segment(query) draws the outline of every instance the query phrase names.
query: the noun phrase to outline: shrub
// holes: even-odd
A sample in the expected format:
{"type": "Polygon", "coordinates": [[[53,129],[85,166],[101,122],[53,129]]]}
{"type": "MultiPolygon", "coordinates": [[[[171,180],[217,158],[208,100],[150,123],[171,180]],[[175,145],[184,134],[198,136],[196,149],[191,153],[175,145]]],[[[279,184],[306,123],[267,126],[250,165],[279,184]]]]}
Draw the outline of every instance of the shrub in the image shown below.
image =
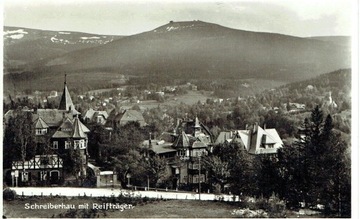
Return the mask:
{"type": "Polygon", "coordinates": [[[242,217],[274,217],[279,218],[286,217],[286,208],[285,203],[281,200],[279,199],[277,195],[274,194],[268,199],[261,197],[257,199],[248,198],[244,197],[243,196],[242,201],[239,206],[240,208],[241,209],[236,212],[233,213],[242,217]]]}
{"type": "Polygon", "coordinates": [[[264,206],[264,210],[268,212],[270,217],[285,217],[286,215],[286,207],[285,203],[281,200],[279,198],[277,195],[273,194],[264,206]]]}
{"type": "Polygon", "coordinates": [[[14,200],[16,196],[16,192],[15,191],[10,189],[11,188],[6,188],[3,192],[3,199],[8,201],[10,200],[14,200]]]}

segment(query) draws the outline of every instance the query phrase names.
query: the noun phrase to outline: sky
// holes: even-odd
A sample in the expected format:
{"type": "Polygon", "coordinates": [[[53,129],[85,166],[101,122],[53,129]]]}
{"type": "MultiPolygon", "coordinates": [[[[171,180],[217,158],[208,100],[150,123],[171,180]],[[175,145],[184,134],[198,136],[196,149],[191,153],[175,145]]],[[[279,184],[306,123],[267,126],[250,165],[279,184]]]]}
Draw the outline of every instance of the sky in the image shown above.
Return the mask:
{"type": "Polygon", "coordinates": [[[352,22],[354,4],[358,0],[231,0],[184,0],[180,1],[170,0],[78,0],[5,0],[3,7],[4,16],[3,21],[5,26],[13,26],[33,28],[38,29],[75,31],[101,34],[130,35],[152,30],[171,21],[185,21],[198,20],[213,23],[232,28],[252,31],[271,32],[303,37],[315,36],[340,35],[350,36],[352,32],[352,22]]]}

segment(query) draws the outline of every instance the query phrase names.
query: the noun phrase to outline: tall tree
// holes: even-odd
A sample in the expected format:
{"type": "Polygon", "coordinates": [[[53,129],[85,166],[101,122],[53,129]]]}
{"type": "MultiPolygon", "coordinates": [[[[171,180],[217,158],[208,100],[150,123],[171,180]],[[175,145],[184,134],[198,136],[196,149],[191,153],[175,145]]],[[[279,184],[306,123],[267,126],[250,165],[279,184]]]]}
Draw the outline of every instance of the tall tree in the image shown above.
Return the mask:
{"type": "Polygon", "coordinates": [[[143,167],[145,171],[146,179],[147,177],[150,182],[150,185],[153,186],[157,187],[157,185],[160,179],[165,179],[166,177],[166,170],[167,162],[164,158],[160,158],[158,155],[154,155],[156,156],[145,157],[141,160],[141,164],[143,167]]]}
{"type": "MultiPolygon", "coordinates": [[[[34,125],[32,121],[32,116],[31,112],[24,112],[19,109],[14,111],[13,117],[9,119],[8,125],[6,127],[4,139],[4,148],[10,150],[4,150],[5,157],[8,158],[8,156],[13,160],[15,159],[24,162],[28,159],[33,157],[36,152],[36,146],[34,134],[34,125]]],[[[8,165],[10,161],[5,159],[5,163],[8,165]]]]}
{"type": "Polygon", "coordinates": [[[351,185],[350,176],[350,157],[348,154],[348,148],[346,142],[342,140],[341,133],[336,133],[333,129],[332,118],[329,114],[323,121],[323,113],[318,106],[312,112],[310,119],[305,119],[304,122],[302,132],[298,140],[292,146],[283,148],[279,153],[279,161],[282,166],[283,177],[289,186],[285,186],[286,193],[283,194],[287,201],[296,205],[301,201],[305,201],[307,205],[324,204],[326,209],[324,213],[328,214],[335,211],[339,211],[339,216],[348,215],[350,207],[350,189],[351,185]]]}
{"type": "Polygon", "coordinates": [[[219,157],[222,162],[227,162],[229,169],[229,173],[228,182],[230,185],[230,189],[232,193],[237,194],[252,195],[254,190],[256,190],[256,186],[254,182],[254,178],[253,157],[248,154],[243,145],[236,143],[231,143],[220,146],[214,148],[214,155],[219,157]]]}
{"type": "Polygon", "coordinates": [[[214,187],[217,188],[219,185],[221,190],[216,192],[220,192],[224,190],[224,186],[228,181],[229,176],[230,178],[230,166],[228,162],[226,161],[222,161],[219,156],[212,155],[214,156],[210,156],[204,157],[203,161],[205,168],[208,172],[208,175],[214,187]]]}

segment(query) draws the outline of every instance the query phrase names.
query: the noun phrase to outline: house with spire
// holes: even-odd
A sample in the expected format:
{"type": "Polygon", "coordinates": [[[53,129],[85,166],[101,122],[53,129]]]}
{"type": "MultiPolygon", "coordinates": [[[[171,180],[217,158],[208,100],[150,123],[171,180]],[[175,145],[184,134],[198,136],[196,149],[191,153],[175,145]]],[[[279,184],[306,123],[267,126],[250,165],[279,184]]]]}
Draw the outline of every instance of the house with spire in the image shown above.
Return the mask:
{"type": "Polygon", "coordinates": [[[202,157],[207,156],[212,149],[213,143],[213,138],[211,133],[206,126],[201,123],[197,117],[193,120],[182,120],[178,119],[175,127],[172,133],[163,133],[167,135],[167,139],[163,136],[159,137],[165,139],[150,139],[143,142],[142,147],[149,150],[150,156],[156,154],[168,160],[168,165],[167,169],[169,174],[172,175],[173,182],[172,183],[173,189],[181,187],[186,187],[189,189],[197,189],[199,183],[205,183],[207,179],[205,168],[201,167],[200,162],[202,157]]]}
{"type": "Polygon", "coordinates": [[[78,176],[86,176],[86,172],[88,161],[88,151],[87,153],[88,138],[87,134],[91,131],[79,120],[80,113],[75,108],[68,89],[65,75],[64,87],[59,106],[57,109],[38,109],[33,111],[32,116],[34,124],[34,133],[38,147],[46,148],[50,149],[45,151],[41,154],[37,154],[33,159],[24,162],[20,161],[13,161],[11,171],[12,183],[17,182],[21,183],[23,185],[37,185],[39,182],[43,184],[57,184],[61,181],[66,180],[66,173],[64,172],[64,168],[67,164],[63,161],[68,158],[69,150],[78,150],[80,155],[81,167],[78,176]]]}

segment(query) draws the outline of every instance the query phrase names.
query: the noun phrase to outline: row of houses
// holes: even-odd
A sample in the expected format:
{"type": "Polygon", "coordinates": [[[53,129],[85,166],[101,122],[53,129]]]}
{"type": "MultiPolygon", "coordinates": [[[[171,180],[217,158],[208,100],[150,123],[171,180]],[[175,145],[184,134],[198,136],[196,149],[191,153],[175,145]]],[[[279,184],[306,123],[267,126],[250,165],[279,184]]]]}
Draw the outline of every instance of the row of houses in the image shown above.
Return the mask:
{"type": "Polygon", "coordinates": [[[158,139],[154,139],[150,138],[142,143],[141,147],[148,150],[148,155],[151,156],[157,155],[168,160],[167,172],[173,176],[172,188],[177,188],[187,186],[191,188],[197,188],[198,183],[203,183],[208,180],[207,173],[205,169],[201,167],[201,159],[207,155],[211,154],[215,145],[225,146],[230,143],[238,143],[250,154],[254,155],[267,154],[275,155],[278,149],[282,147],[283,143],[279,135],[275,129],[271,129],[263,128],[256,124],[251,126],[247,126],[245,130],[237,130],[225,132],[221,132],[215,140],[210,131],[196,118],[193,120],[178,120],[177,125],[172,133],[165,133],[158,139]]]}
{"type": "MultiPolygon", "coordinates": [[[[35,155],[32,159],[25,161],[13,161],[11,168],[8,172],[12,184],[16,186],[18,182],[23,185],[36,185],[40,181],[45,181],[53,185],[70,178],[64,171],[69,150],[77,150],[80,155],[81,167],[77,176],[84,178],[90,175],[96,176],[96,186],[108,185],[108,181],[116,185],[116,173],[111,170],[103,170],[90,162],[88,151],[89,129],[80,119],[80,114],[75,108],[68,90],[66,80],[58,109],[46,109],[28,110],[32,115],[35,128],[35,134],[38,144],[47,144],[50,138],[51,153],[35,155]]],[[[146,152],[145,156],[152,156],[157,155],[168,160],[166,168],[173,180],[173,188],[179,188],[185,185],[191,186],[207,180],[207,174],[205,169],[201,168],[201,158],[211,153],[215,144],[227,145],[227,143],[236,142],[242,145],[249,154],[275,154],[283,144],[276,130],[263,128],[256,124],[248,127],[243,130],[221,132],[216,140],[207,127],[197,118],[197,117],[193,119],[178,120],[172,132],[164,133],[156,139],[151,136],[140,145],[146,152]]],[[[89,109],[82,119],[87,123],[94,123],[107,126],[110,121],[120,126],[133,121],[139,122],[140,126],[147,126],[141,113],[135,110],[128,110],[118,113],[114,111],[109,114],[105,111],[100,111],[89,109]]],[[[13,116],[9,111],[5,117],[13,116]]]]}

